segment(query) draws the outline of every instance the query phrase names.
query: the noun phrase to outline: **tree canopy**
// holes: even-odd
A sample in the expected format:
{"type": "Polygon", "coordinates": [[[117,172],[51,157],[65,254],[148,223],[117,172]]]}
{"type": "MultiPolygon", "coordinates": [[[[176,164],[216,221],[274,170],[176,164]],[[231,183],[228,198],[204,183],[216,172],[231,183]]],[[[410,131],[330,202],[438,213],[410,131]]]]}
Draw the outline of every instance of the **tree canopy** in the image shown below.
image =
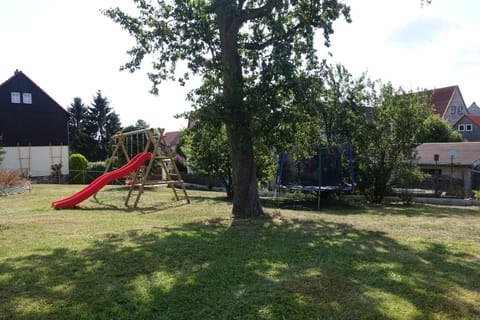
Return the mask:
{"type": "Polygon", "coordinates": [[[423,125],[419,134],[419,142],[423,143],[430,142],[462,142],[463,138],[461,134],[453,129],[451,125],[446,121],[435,114],[432,114],[424,120],[423,125]]]}
{"type": "Polygon", "coordinates": [[[96,161],[105,159],[108,154],[108,145],[112,136],[121,130],[121,125],[119,117],[110,106],[110,101],[102,95],[100,90],[94,95],[92,104],[88,109],[88,122],[87,126],[90,136],[96,141],[98,150],[95,154],[95,158],[90,160],[96,161]]]}
{"type": "Polygon", "coordinates": [[[88,109],[83,102],[81,98],[75,97],[73,101],[68,108],[71,115],[68,124],[69,128],[70,146],[72,153],[80,153],[88,158],[92,158],[93,151],[91,146],[94,145],[94,141],[88,131],[88,109]]]}
{"type": "Polygon", "coordinates": [[[317,69],[319,63],[314,46],[316,31],[322,29],[325,45],[329,45],[329,38],[333,31],[333,22],[343,16],[349,21],[349,7],[340,1],[332,0],[315,1],[305,0],[228,0],[158,1],[135,0],[138,15],[130,15],[118,8],[108,9],[104,13],[119,24],[136,39],[136,44],[129,52],[132,59],[124,65],[123,69],[134,71],[140,68],[143,60],[148,56],[153,56],[153,62],[149,77],[153,84],[153,93],[157,92],[157,86],[162,80],[173,79],[183,82],[192,74],[201,75],[203,82],[201,89],[205,94],[193,94],[205,119],[225,124],[230,153],[234,194],[232,212],[237,217],[260,216],[263,212],[258,195],[254,150],[255,130],[260,122],[269,128],[277,124],[271,118],[281,119],[283,109],[293,106],[292,101],[302,99],[302,93],[298,91],[298,80],[317,69]],[[179,75],[175,72],[179,61],[185,61],[189,71],[179,75]]]}
{"type": "Polygon", "coordinates": [[[431,107],[421,95],[410,93],[406,94],[402,89],[395,90],[391,84],[381,85],[379,93],[373,89],[371,99],[373,119],[362,128],[356,130],[357,134],[354,143],[356,149],[358,170],[359,184],[361,190],[372,202],[380,202],[389,191],[394,173],[400,175],[402,171],[412,169],[412,161],[415,157],[414,150],[420,142],[420,135],[424,121],[432,112],[431,107]]]}
{"type": "Polygon", "coordinates": [[[102,95],[101,91],[97,91],[93,99],[91,106],[87,107],[80,98],[76,97],[68,109],[71,114],[69,122],[70,145],[72,152],[81,154],[87,157],[88,160],[93,161],[105,160],[108,152],[108,145],[111,138],[114,134],[120,131],[121,125],[119,117],[110,106],[107,98],[102,95]]]}

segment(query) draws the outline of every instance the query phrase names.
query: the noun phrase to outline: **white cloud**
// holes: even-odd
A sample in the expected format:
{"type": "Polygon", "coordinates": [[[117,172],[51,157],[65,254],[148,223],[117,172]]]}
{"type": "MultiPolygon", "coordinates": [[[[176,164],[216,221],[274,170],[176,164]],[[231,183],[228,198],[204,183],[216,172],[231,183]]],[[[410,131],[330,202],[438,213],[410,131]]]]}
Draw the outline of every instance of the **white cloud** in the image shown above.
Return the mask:
{"type": "Polygon", "coordinates": [[[419,16],[404,25],[401,29],[395,30],[392,32],[388,39],[390,41],[397,46],[404,49],[409,48],[409,49],[423,46],[438,41],[444,41],[448,31],[459,29],[460,27],[455,23],[440,17],[426,16],[419,16]]]}
{"type": "MultiPolygon", "coordinates": [[[[480,91],[478,90],[477,79],[480,74],[480,46],[477,40],[480,29],[480,24],[472,12],[480,12],[480,2],[476,1],[455,2],[446,0],[434,0],[431,5],[426,6],[422,9],[419,1],[413,0],[408,1],[394,0],[385,1],[377,0],[347,1],[351,8],[353,23],[338,22],[334,24],[335,33],[332,37],[332,46],[328,49],[334,55],[329,61],[343,64],[356,76],[367,70],[371,78],[390,82],[405,89],[434,88],[458,84],[468,105],[476,99],[480,100],[480,91]]],[[[326,49],[321,49],[323,55],[326,49]]]]}

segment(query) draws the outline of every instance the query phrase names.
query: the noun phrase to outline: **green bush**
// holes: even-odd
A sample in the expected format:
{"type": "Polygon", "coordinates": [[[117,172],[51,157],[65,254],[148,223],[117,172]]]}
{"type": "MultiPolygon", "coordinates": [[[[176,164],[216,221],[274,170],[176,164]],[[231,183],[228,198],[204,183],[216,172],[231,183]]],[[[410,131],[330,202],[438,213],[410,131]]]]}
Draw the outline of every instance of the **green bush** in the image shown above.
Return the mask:
{"type": "Polygon", "coordinates": [[[473,190],[473,193],[474,199],[479,200],[480,200],[480,190],[473,190]]]}
{"type": "Polygon", "coordinates": [[[85,183],[86,171],[88,164],[86,157],[81,154],[76,153],[78,154],[74,154],[70,155],[69,161],[70,175],[70,183],[73,184],[83,184],[85,183]]]}

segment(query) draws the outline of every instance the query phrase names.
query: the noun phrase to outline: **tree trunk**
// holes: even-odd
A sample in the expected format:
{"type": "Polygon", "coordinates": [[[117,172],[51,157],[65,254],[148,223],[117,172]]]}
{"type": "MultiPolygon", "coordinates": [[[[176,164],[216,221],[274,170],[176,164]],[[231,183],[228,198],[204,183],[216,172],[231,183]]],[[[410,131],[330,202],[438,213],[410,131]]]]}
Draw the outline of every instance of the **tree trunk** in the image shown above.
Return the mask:
{"type": "Polygon", "coordinates": [[[256,176],[256,167],[254,157],[253,144],[250,127],[243,127],[240,123],[233,123],[227,125],[228,140],[231,147],[231,152],[230,159],[232,167],[233,192],[233,207],[232,212],[235,217],[242,218],[259,216],[263,215],[263,211],[260,202],[257,185],[256,176]]]}
{"type": "Polygon", "coordinates": [[[220,32],[223,87],[224,107],[225,111],[224,120],[226,124],[228,140],[231,150],[230,158],[232,169],[233,199],[233,206],[232,213],[235,218],[245,218],[263,215],[263,211],[260,203],[256,179],[256,168],[254,156],[251,123],[252,116],[245,105],[244,100],[243,76],[241,62],[238,50],[238,33],[241,25],[234,23],[235,13],[232,9],[235,5],[235,0],[228,5],[224,3],[217,7],[217,21],[220,32]]]}

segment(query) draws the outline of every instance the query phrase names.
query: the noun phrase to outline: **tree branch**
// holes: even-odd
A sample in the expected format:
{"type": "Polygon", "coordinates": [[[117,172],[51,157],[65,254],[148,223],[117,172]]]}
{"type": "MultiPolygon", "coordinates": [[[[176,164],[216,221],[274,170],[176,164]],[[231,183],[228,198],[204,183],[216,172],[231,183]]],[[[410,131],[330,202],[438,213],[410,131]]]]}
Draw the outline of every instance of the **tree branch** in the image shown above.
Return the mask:
{"type": "Polygon", "coordinates": [[[238,1],[237,10],[240,11],[243,9],[243,6],[245,2],[245,0],[240,0],[238,1]]]}
{"type": "Polygon", "coordinates": [[[274,1],[271,0],[268,2],[263,6],[258,8],[242,10],[242,11],[238,17],[237,17],[242,23],[251,20],[263,17],[267,15],[267,14],[271,12],[274,6],[274,1]]]}
{"type": "Polygon", "coordinates": [[[250,42],[244,43],[242,47],[245,49],[250,50],[262,50],[269,46],[273,44],[273,40],[271,37],[270,39],[262,43],[254,42],[250,42]]]}
{"type": "MultiPolygon", "coordinates": [[[[273,10],[274,4],[274,0],[269,0],[264,6],[252,9],[247,9],[243,10],[234,18],[230,27],[230,31],[238,31],[242,25],[244,23],[248,21],[260,18],[265,16],[273,10]]],[[[244,0],[240,0],[241,3],[244,0]]]]}

